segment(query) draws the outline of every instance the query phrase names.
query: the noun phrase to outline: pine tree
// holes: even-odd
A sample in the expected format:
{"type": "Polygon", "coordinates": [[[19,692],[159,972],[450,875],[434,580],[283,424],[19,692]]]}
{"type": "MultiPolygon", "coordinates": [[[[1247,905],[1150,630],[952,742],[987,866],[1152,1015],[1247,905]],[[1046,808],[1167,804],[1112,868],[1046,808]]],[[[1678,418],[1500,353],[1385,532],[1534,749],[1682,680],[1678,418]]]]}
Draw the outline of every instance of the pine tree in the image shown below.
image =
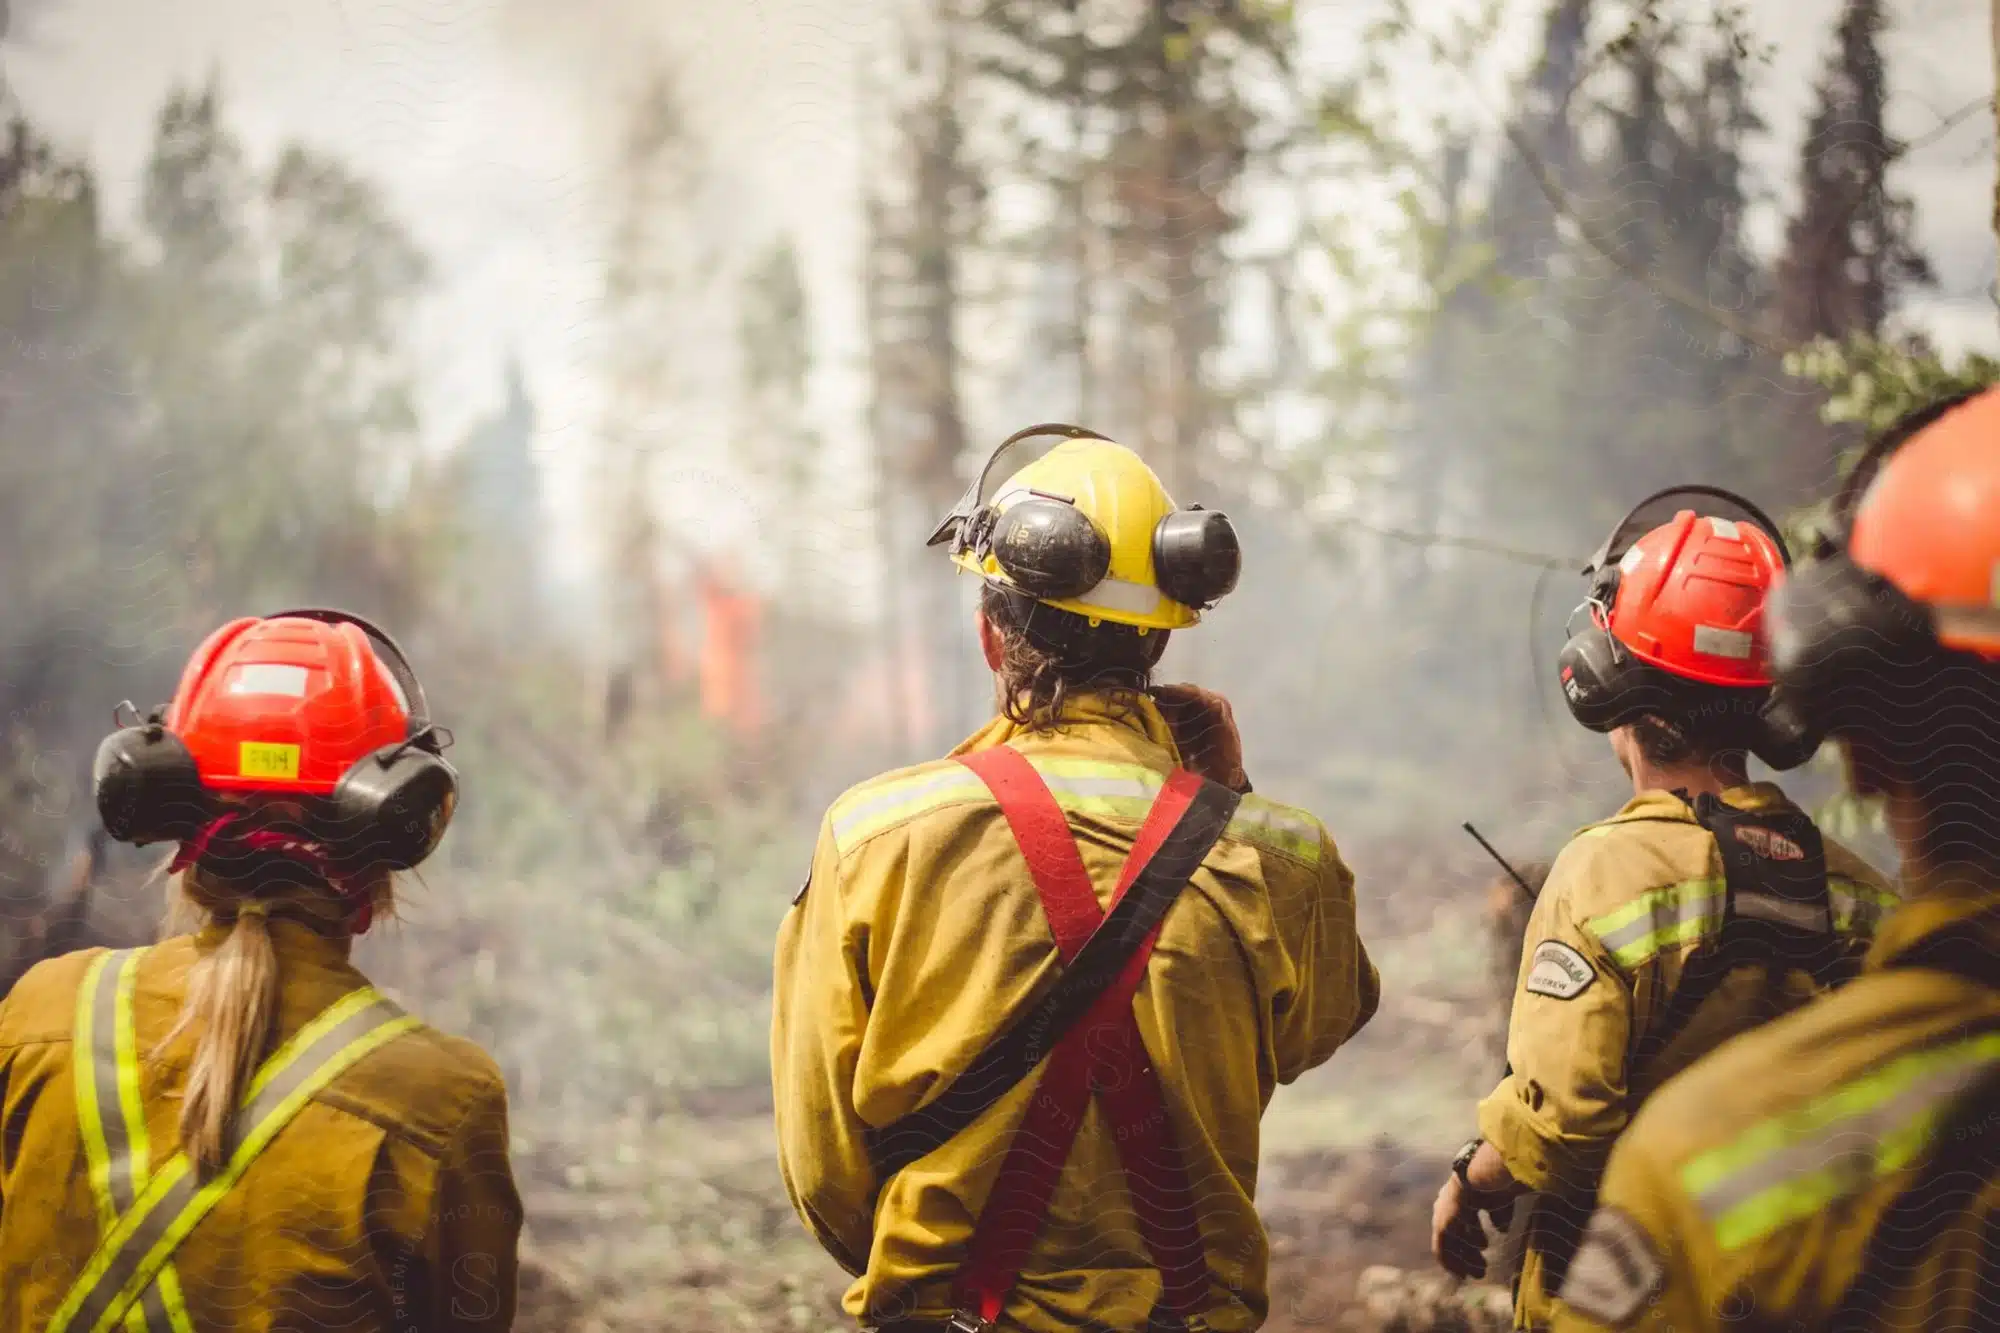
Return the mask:
{"type": "Polygon", "coordinates": [[[1545,170],[1554,182],[1569,187],[1575,186],[1578,166],[1572,103],[1586,59],[1586,35],[1593,8],[1592,0],[1555,0],[1545,20],[1542,51],[1518,108],[1516,132],[1535,154],[1538,162],[1525,162],[1518,148],[1504,154],[1491,199],[1490,230],[1496,245],[1496,264],[1500,272],[1517,277],[1536,277],[1558,246],[1555,215],[1537,173],[1545,170]]]}
{"type": "Polygon", "coordinates": [[[1800,156],[1800,204],[1787,229],[1786,248],[1778,269],[1778,311],[1786,336],[1799,342],[1822,336],[1879,335],[1900,288],[1931,281],[1931,269],[1911,237],[1913,201],[1889,189],[1887,178],[1899,152],[1884,128],[1885,76],[1880,44],[1886,22],[1881,0],[1848,0],[1837,29],[1836,49],[1818,86],[1819,97],[1800,156]]]}

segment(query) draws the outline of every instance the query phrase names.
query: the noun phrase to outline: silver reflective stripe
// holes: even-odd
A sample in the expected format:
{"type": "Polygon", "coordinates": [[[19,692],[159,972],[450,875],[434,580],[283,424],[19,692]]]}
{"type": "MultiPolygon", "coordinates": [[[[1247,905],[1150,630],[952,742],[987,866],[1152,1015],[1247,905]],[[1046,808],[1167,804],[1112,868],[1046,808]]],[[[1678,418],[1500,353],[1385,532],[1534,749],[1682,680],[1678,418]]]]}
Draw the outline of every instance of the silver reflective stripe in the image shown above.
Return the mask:
{"type": "Polygon", "coordinates": [[[1106,577],[1076,600],[1085,603],[1134,614],[1152,614],[1158,610],[1163,597],[1157,589],[1147,585],[1106,577]]]}
{"type": "MultiPolygon", "coordinates": [[[[119,1294],[149,1267],[157,1273],[207,1210],[190,1210],[201,1194],[210,1208],[222,1195],[208,1190],[193,1170],[182,1171],[156,1198],[113,1254],[100,1276],[83,1297],[65,1328],[91,1333],[108,1317],[117,1318],[125,1312],[117,1307],[119,1294]],[[171,1230],[180,1232],[174,1244],[156,1253],[171,1230]]],[[[402,1009],[389,1000],[379,997],[317,1036],[289,1060],[239,1112],[223,1145],[223,1161],[232,1162],[243,1143],[257,1132],[276,1133],[306,1102],[286,1103],[351,1046],[375,1030],[404,1018],[402,1009]]]]}
{"type": "Polygon", "coordinates": [[[1704,919],[1720,920],[1724,891],[1720,881],[1694,881],[1672,896],[1655,898],[1649,910],[1626,925],[1600,935],[1600,942],[1608,952],[1616,953],[1655,934],[1704,919]]]}
{"type": "Polygon", "coordinates": [[[97,1117],[108,1155],[108,1181],[115,1217],[130,1209],[136,1193],[132,1178],[132,1159],[129,1139],[121,1108],[116,1036],[118,985],[125,969],[133,965],[136,950],[124,950],[113,953],[99,974],[92,1004],[90,1052],[91,1075],[95,1084],[97,1117]]]}
{"type": "Polygon", "coordinates": [[[1093,777],[1067,777],[1044,772],[1040,775],[1051,792],[1059,796],[1066,794],[1081,798],[1111,798],[1120,797],[1149,799],[1157,795],[1163,784],[1157,779],[1150,784],[1139,778],[1093,777]]]}
{"type": "Polygon", "coordinates": [[[1984,1069],[1983,1063],[1950,1065],[1924,1072],[1882,1103],[1827,1125],[1809,1135],[1769,1153],[1697,1193],[1695,1201],[1712,1224],[1730,1210],[1764,1192],[1797,1178],[1826,1172],[1851,1173],[1855,1179],[1871,1178],[1883,1140],[1972,1083],[1984,1069]]]}
{"type": "Polygon", "coordinates": [[[1882,910],[1876,903],[1829,883],[1829,899],[1837,920],[1848,932],[1872,934],[1882,910]]]}
{"type": "Polygon", "coordinates": [[[1751,656],[1754,645],[1753,637],[1750,633],[1714,626],[1696,625],[1693,634],[1693,648],[1696,653],[1745,660],[1751,656]]]}
{"type": "MultiPolygon", "coordinates": [[[[116,951],[100,973],[93,1001],[90,1061],[97,1092],[96,1108],[108,1156],[108,1183],[115,1217],[121,1217],[132,1208],[137,1196],[131,1140],[125,1115],[117,1037],[117,1022],[122,1011],[120,984],[128,970],[136,967],[139,949],[116,951]]],[[[170,1333],[173,1327],[158,1283],[147,1286],[140,1302],[147,1333],[170,1333]]]]}
{"type": "Polygon", "coordinates": [[[1753,892],[1742,892],[1735,897],[1735,909],[1738,915],[1769,921],[1820,934],[1831,933],[1832,926],[1826,910],[1818,906],[1793,902],[1771,895],[1753,892]]]}

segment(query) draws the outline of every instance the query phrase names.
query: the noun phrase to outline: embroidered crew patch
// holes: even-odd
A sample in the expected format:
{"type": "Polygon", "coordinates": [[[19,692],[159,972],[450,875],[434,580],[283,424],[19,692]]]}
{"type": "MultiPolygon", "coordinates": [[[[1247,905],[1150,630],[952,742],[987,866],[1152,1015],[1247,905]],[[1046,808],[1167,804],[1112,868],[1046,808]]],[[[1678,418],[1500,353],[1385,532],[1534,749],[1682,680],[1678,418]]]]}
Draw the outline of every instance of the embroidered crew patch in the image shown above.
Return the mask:
{"type": "Polygon", "coordinates": [[[1652,1240],[1638,1223],[1616,1208],[1601,1207],[1592,1215],[1558,1293],[1560,1299],[1589,1318],[1614,1327],[1626,1326],[1665,1286],[1666,1268],[1652,1240]]]}
{"type": "Polygon", "coordinates": [[[1546,940],[1536,947],[1524,988],[1527,992],[1563,1000],[1573,999],[1587,988],[1596,977],[1594,968],[1580,952],[1568,945],[1556,940],[1546,940]]]}

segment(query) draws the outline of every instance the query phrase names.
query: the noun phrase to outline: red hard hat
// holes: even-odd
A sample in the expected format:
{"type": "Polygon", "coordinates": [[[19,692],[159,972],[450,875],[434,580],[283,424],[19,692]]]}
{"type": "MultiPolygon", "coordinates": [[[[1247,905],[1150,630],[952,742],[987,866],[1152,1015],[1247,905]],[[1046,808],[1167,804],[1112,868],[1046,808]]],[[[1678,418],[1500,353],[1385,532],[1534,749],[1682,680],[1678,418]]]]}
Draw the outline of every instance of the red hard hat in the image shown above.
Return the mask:
{"type": "Polygon", "coordinates": [[[243,618],[228,623],[207,638],[189,661],[164,721],[193,754],[202,785],[211,790],[326,795],[354,763],[380,748],[407,740],[410,716],[408,699],[359,626],[286,616],[271,619],[243,618]]]}
{"type": "Polygon", "coordinates": [[[1848,545],[1850,560],[1886,580],[1913,601],[1931,608],[1941,645],[2000,662],[2000,391],[1988,391],[1950,410],[1902,444],[1884,462],[1855,510],[1848,545]]]}
{"type": "Polygon", "coordinates": [[[1604,628],[1637,658],[1677,677],[1727,687],[1762,687],[1772,684],[1763,618],[1766,598],[1783,573],[1784,562],[1776,541],[1757,524],[1681,511],[1668,523],[1646,534],[1631,546],[1620,561],[1618,590],[1604,628]]]}

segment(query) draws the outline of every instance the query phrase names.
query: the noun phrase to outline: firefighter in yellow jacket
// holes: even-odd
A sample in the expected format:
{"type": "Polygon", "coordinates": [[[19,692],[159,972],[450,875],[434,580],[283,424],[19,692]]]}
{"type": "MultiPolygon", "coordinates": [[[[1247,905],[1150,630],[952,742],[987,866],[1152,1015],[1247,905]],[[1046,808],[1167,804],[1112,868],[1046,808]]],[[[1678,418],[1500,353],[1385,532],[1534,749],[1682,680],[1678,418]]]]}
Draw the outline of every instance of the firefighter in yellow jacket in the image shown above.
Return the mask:
{"type": "Polygon", "coordinates": [[[1859,978],[1836,993],[1727,1045],[1660,1090],[1617,1146],[1555,1321],[1564,1332],[1640,1328],[1681,1333],[1740,1328],[1986,1330],[2000,1322],[2000,1260],[1991,1243],[2000,1203],[2000,808],[2000,391],[1931,405],[1880,437],[1835,503],[1840,533],[1780,591],[1773,608],[1775,671],[1810,719],[1842,744],[1853,790],[1880,798],[1903,857],[1904,904],[1882,924],[1859,978]]]}
{"type": "Polygon", "coordinates": [[[845,1308],[867,1326],[888,1330],[1255,1329],[1267,1314],[1267,1243],[1253,1205],[1261,1114],[1274,1090],[1324,1061],[1373,1015],[1379,981],[1356,933],[1352,875],[1315,817],[1250,794],[1228,705],[1192,687],[1148,687],[1166,638],[1235,585],[1240,555],[1223,515],[1175,506],[1151,471],[1129,450],[1075,427],[1024,430],[1071,436],[983,500],[987,468],[931,540],[985,580],[976,632],[995,679],[1000,715],[942,760],[887,774],[844,793],[826,815],[807,884],[783,925],[777,949],[773,1066],[782,1171],[797,1212],[820,1243],[854,1277],[845,1308]]]}
{"type": "Polygon", "coordinates": [[[1648,498],[1619,525],[1589,564],[1588,624],[1559,659],[1565,697],[1580,723],[1608,734],[1635,794],[1617,814],[1580,832],[1559,854],[1531,914],[1509,1033],[1509,1072],[1478,1108],[1479,1137],[1463,1149],[1437,1198],[1433,1250],[1449,1272],[1484,1275],[1482,1211],[1507,1222],[1517,1195],[1533,1192],[1516,1297],[1516,1327],[1545,1328],[1611,1144],[1638,1105],[1670,1075],[1725,1040],[1850,978],[1875,921],[1896,900],[1876,872],[1819,832],[1775,785],[1749,781],[1747,752],[1785,768],[1803,761],[1814,747],[1811,735],[1773,699],[1761,615],[1786,554],[1759,510],[1726,492],[1679,488],[1648,498]],[[1685,493],[1763,521],[1680,510],[1670,522],[1646,532],[1640,514],[1685,493]]]}
{"type": "Polygon", "coordinates": [[[417,680],[397,646],[377,629],[339,612],[308,610],[230,622],[205,641],[185,668],[173,703],[107,737],[96,757],[97,804],[109,833],[130,843],[176,842],[181,904],[199,928],[146,949],[70,953],[31,968],[0,1005],[0,1328],[49,1333],[182,1333],[446,1330],[497,1333],[512,1326],[521,1207],[510,1172],[504,1083],[478,1047],[427,1029],[374,989],[349,961],[350,940],[393,903],[391,875],[427,857],[449,821],[457,785],[417,680]]]}

